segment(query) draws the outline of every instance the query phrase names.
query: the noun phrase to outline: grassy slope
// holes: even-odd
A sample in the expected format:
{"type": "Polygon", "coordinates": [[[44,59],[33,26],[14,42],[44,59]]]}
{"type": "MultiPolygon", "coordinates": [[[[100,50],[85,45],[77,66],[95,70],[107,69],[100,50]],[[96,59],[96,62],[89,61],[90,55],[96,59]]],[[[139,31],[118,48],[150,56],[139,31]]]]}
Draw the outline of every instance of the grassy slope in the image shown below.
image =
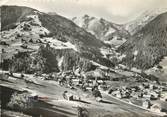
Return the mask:
{"type": "Polygon", "coordinates": [[[47,28],[51,33],[49,35],[55,37],[60,40],[69,41],[77,47],[82,56],[88,59],[94,60],[99,63],[101,63],[104,65],[113,66],[113,64],[109,61],[101,57],[103,56],[100,52],[100,48],[106,45],[101,41],[96,39],[95,36],[92,35],[84,30],[85,29],[80,28],[75,24],[71,21],[61,16],[57,15],[50,15],[43,13],[41,13],[36,10],[29,8],[25,7],[11,6],[3,6],[1,7],[2,13],[2,30],[7,30],[13,28],[15,28],[16,24],[16,23],[28,20],[25,17],[30,14],[34,14],[35,12],[33,11],[36,11],[37,15],[38,15],[43,27],[47,28]]]}

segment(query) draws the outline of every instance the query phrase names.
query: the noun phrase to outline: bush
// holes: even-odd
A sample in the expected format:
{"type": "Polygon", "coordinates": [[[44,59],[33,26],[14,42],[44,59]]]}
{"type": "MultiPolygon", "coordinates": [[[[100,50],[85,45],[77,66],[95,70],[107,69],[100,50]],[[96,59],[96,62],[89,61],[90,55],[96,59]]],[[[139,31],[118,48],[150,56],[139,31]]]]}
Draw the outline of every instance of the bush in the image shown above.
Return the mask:
{"type": "Polygon", "coordinates": [[[93,92],[92,93],[94,97],[98,97],[102,98],[102,96],[99,90],[93,90],[93,92]]]}
{"type": "Polygon", "coordinates": [[[9,102],[7,105],[8,107],[14,110],[22,111],[33,107],[33,103],[29,98],[29,94],[27,93],[23,93],[19,94],[17,93],[13,93],[9,102]]]}
{"type": "Polygon", "coordinates": [[[79,107],[77,108],[78,112],[78,117],[89,117],[87,109],[79,107]]]}

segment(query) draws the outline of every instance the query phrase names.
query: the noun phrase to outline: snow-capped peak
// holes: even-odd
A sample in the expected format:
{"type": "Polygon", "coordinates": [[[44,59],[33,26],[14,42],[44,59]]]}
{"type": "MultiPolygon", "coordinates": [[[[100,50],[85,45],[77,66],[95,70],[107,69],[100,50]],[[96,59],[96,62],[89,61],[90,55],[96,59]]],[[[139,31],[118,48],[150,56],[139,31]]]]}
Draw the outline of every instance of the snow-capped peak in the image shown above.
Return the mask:
{"type": "MultiPolygon", "coordinates": [[[[94,35],[95,35],[96,38],[102,40],[103,42],[110,41],[114,39],[121,41],[123,39],[123,42],[120,42],[122,43],[126,42],[124,40],[124,39],[128,37],[129,33],[126,31],[122,25],[119,25],[108,21],[102,18],[98,18],[89,16],[87,15],[86,15],[79,17],[75,17],[72,19],[74,23],[78,25],[79,27],[83,28],[88,32],[89,32],[94,35]]],[[[115,42],[114,40],[113,42],[115,42]]],[[[111,44],[113,44],[112,42],[111,44]]],[[[119,42],[119,46],[120,44],[119,42]]]]}
{"type": "Polygon", "coordinates": [[[162,13],[167,12],[167,8],[158,8],[160,9],[155,9],[147,11],[146,11],[143,13],[136,19],[126,24],[125,25],[125,29],[129,31],[131,34],[132,36],[134,34],[141,29],[148,23],[154,19],[155,17],[162,13]]]}

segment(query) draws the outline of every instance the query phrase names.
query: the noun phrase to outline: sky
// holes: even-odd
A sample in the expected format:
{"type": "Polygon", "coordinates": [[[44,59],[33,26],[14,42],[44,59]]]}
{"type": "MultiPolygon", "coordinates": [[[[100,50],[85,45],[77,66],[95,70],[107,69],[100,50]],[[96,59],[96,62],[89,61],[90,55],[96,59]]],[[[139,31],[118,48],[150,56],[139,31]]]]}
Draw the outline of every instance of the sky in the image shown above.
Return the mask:
{"type": "Polygon", "coordinates": [[[66,17],[69,18],[71,18],[77,16],[81,16],[85,14],[96,17],[101,18],[101,17],[110,21],[117,23],[125,23],[129,22],[133,20],[137,17],[141,15],[144,11],[167,8],[167,0],[0,0],[0,5],[13,5],[26,6],[34,8],[44,12],[56,12],[56,13],[66,17]]]}

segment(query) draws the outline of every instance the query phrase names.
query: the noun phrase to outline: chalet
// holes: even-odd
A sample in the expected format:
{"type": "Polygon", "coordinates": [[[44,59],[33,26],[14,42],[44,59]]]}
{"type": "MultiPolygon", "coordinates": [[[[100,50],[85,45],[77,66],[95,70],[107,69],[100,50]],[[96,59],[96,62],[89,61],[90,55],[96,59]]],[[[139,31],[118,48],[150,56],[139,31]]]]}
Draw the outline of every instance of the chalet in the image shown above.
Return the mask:
{"type": "Polygon", "coordinates": [[[144,100],[142,106],[144,106],[142,107],[146,109],[150,108],[151,104],[149,100],[144,100]]]}
{"type": "Polygon", "coordinates": [[[73,84],[75,85],[79,85],[80,84],[80,80],[78,79],[72,79],[73,84]]]}

